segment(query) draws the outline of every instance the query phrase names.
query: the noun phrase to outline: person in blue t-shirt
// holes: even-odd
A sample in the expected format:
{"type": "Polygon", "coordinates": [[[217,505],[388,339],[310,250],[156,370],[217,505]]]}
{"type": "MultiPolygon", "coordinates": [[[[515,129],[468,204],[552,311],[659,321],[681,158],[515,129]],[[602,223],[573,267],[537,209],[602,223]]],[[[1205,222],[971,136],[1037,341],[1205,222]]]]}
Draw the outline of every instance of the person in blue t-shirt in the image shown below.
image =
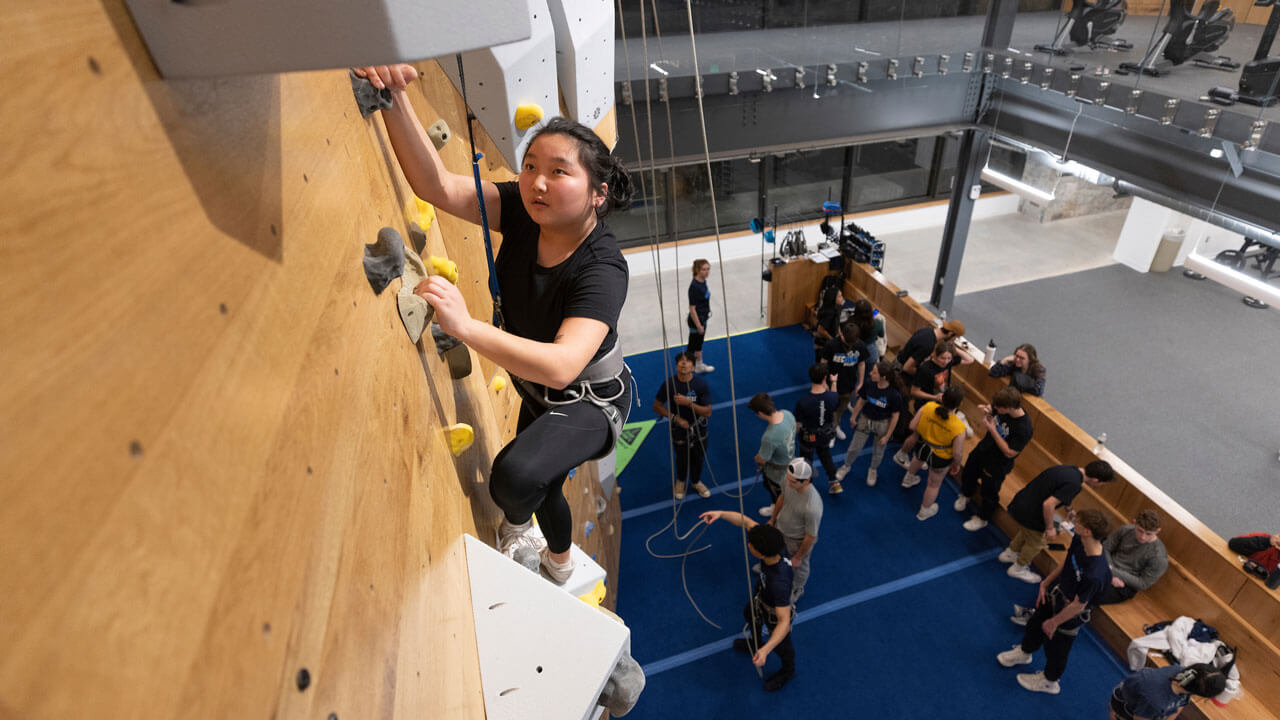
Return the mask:
{"type": "Polygon", "coordinates": [[[815,453],[827,474],[829,492],[834,495],[842,492],[839,482],[835,479],[836,468],[831,455],[830,447],[835,438],[835,426],[838,395],[829,388],[827,367],[825,363],[816,363],[810,367],[808,375],[811,382],[810,392],[797,401],[794,413],[797,430],[797,454],[811,464],[815,453]]]}
{"type": "Polygon", "coordinates": [[[706,281],[710,272],[710,262],[701,258],[694,261],[692,268],[693,278],[688,289],[689,312],[687,318],[689,333],[689,339],[686,351],[690,354],[694,362],[694,373],[709,373],[714,371],[714,367],[703,362],[702,346],[707,330],[707,322],[711,314],[709,289],[706,281]]]}
{"type": "Polygon", "coordinates": [[[859,398],[852,411],[855,432],[847,450],[844,463],[835,476],[837,481],[843,481],[869,437],[874,437],[872,455],[866,479],[867,486],[876,486],[878,469],[886,447],[905,404],[904,398],[905,386],[898,370],[896,362],[888,358],[883,358],[871,367],[868,380],[859,391],[859,398]]]}
{"type": "Polygon", "coordinates": [[[1143,668],[1129,675],[1113,689],[1110,705],[1112,720],[1171,720],[1179,715],[1193,695],[1206,698],[1216,697],[1226,689],[1227,679],[1222,671],[1207,663],[1199,663],[1189,666],[1173,665],[1161,668],[1143,668]]]}
{"type": "Polygon", "coordinates": [[[849,408],[852,399],[864,382],[868,354],[866,347],[860,339],[861,333],[857,325],[850,320],[841,324],[839,333],[823,346],[821,360],[826,362],[834,382],[839,401],[836,413],[836,437],[842,440],[846,437],[839,425],[844,411],[849,408]]]}
{"type": "Polygon", "coordinates": [[[1029,664],[1035,651],[1044,646],[1047,664],[1042,672],[1017,675],[1017,682],[1027,690],[1057,695],[1060,691],[1059,680],[1065,670],[1069,651],[1081,627],[1088,622],[1099,595],[1110,582],[1111,573],[1102,546],[1110,530],[1110,522],[1100,511],[1090,508],[1079,511],[1076,517],[1076,533],[1063,562],[1040,583],[1035,610],[1026,623],[1021,644],[999,654],[996,659],[1004,667],[1029,664]]]}
{"type": "Polygon", "coordinates": [[[676,475],[674,493],[675,499],[682,499],[689,486],[702,497],[710,497],[710,491],[700,480],[708,436],[708,422],[712,412],[711,392],[706,381],[694,374],[694,364],[688,352],[680,352],[675,358],[676,374],[665,381],[658,391],[653,406],[656,414],[670,419],[670,433],[675,461],[676,475]]]}
{"type": "Polygon", "coordinates": [[[733,525],[746,528],[749,553],[759,560],[759,576],[751,599],[744,608],[744,616],[748,622],[750,638],[737,638],[732,645],[736,651],[751,654],[753,665],[763,668],[770,653],[775,650],[782,664],[780,669],[764,678],[764,689],[769,692],[781,689],[795,674],[795,652],[791,635],[792,615],[791,597],[794,571],[785,546],[785,539],[781,531],[771,525],[759,524],[742,514],[730,511],[711,511],[701,514],[700,519],[708,525],[721,518],[733,525]],[[769,640],[762,643],[762,628],[766,624],[769,629],[769,640]]]}

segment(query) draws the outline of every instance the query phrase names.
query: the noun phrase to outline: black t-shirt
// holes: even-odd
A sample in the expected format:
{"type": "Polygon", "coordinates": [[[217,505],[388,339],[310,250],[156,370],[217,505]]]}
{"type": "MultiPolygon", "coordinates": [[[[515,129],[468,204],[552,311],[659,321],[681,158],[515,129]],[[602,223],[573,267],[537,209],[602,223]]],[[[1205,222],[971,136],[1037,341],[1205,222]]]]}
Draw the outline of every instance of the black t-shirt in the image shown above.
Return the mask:
{"type": "Polygon", "coordinates": [[[696,279],[692,280],[688,289],[688,297],[689,305],[695,309],[699,320],[705,330],[707,320],[709,319],[711,313],[710,302],[710,294],[708,286],[705,282],[696,279]]]}
{"type": "Polygon", "coordinates": [[[872,421],[888,420],[894,413],[902,411],[903,401],[901,394],[891,385],[882,389],[868,379],[863,385],[859,392],[859,396],[864,402],[861,414],[872,421]]]}
{"type": "Polygon", "coordinates": [[[791,603],[791,594],[794,574],[794,570],[789,559],[787,552],[783,549],[779,561],[771,565],[762,561],[759,580],[756,585],[755,593],[766,606],[774,608],[789,607],[791,603]]]}
{"type": "Polygon", "coordinates": [[[804,428],[801,432],[801,440],[812,445],[809,436],[816,436],[816,440],[829,440],[834,434],[835,410],[838,404],[838,395],[834,392],[829,391],[819,394],[807,393],[796,404],[794,414],[798,428],[804,428]]]}
{"type": "Polygon", "coordinates": [[[1077,535],[1072,541],[1067,553],[1064,566],[1056,581],[1065,598],[1069,601],[1077,598],[1088,606],[1096,605],[1097,596],[1111,583],[1111,573],[1104,553],[1094,556],[1087,555],[1081,538],[1077,535]]]}
{"type": "MultiPolygon", "coordinates": [[[[1033,431],[1031,420],[1025,413],[1018,418],[1002,413],[996,413],[995,418],[996,431],[1013,452],[1020,452],[1025,448],[1031,439],[1033,431]]],[[[986,462],[1007,472],[1012,469],[1015,459],[1008,457],[997,447],[989,432],[979,443],[973,452],[978,453],[980,458],[984,458],[986,462]]]]}
{"type": "Polygon", "coordinates": [[[541,267],[537,261],[540,228],[529,215],[523,204],[517,181],[496,183],[501,200],[500,226],[503,238],[495,263],[502,298],[505,329],[515,335],[541,342],[552,343],[564,319],[570,317],[582,317],[603,321],[610,329],[593,358],[600,358],[617,343],[617,321],[627,293],[628,267],[618,247],[615,236],[604,222],[600,221],[569,258],[552,268],[541,267]]]}
{"type": "MultiPolygon", "coordinates": [[[[675,395],[684,395],[697,405],[708,406],[712,404],[711,393],[708,383],[697,375],[693,375],[689,383],[682,382],[675,376],[669,377],[659,389],[655,398],[677,416],[690,423],[689,433],[696,429],[703,438],[707,434],[708,418],[696,415],[692,407],[679,405],[674,402],[675,395]]],[[[687,432],[671,421],[671,430],[673,434],[687,432]]]]}
{"type": "Polygon", "coordinates": [[[1043,504],[1049,497],[1055,497],[1060,505],[1068,505],[1081,490],[1083,485],[1083,474],[1078,467],[1070,465],[1060,465],[1045,469],[1011,499],[1008,509],[1013,518],[1025,528],[1035,531],[1044,531],[1043,504]]]}
{"type": "Polygon", "coordinates": [[[931,355],[938,341],[933,327],[927,327],[919,329],[912,335],[897,356],[897,360],[900,365],[905,365],[908,359],[914,358],[918,365],[931,355]]]}
{"type": "Polygon", "coordinates": [[[848,394],[853,392],[857,386],[858,372],[858,366],[865,363],[867,356],[866,346],[857,341],[851,345],[845,343],[841,337],[837,335],[825,344],[821,353],[822,357],[828,364],[828,370],[837,376],[837,392],[841,394],[848,394]]]}
{"type": "Polygon", "coordinates": [[[950,385],[951,375],[951,370],[959,361],[953,358],[952,362],[945,367],[940,366],[930,357],[919,364],[915,375],[913,385],[928,394],[937,394],[942,392],[950,385]]]}

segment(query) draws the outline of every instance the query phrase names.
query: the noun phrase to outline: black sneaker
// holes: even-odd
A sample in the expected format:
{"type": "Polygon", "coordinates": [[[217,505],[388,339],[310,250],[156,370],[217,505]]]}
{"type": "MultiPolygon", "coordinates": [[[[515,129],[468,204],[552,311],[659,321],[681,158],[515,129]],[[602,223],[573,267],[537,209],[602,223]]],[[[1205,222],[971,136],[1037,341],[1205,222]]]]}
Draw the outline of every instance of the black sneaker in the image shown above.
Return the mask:
{"type": "Polygon", "coordinates": [[[780,690],[794,675],[794,671],[780,670],[765,678],[763,684],[764,690],[771,692],[780,690]]]}

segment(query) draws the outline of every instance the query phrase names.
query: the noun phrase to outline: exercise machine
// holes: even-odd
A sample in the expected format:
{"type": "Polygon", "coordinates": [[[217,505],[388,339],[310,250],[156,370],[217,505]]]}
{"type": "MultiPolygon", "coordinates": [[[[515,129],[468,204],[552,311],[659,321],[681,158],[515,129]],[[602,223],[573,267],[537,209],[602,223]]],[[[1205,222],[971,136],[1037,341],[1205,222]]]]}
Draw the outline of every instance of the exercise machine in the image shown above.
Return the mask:
{"type": "Polygon", "coordinates": [[[1270,6],[1271,10],[1253,60],[1244,65],[1235,99],[1248,104],[1264,107],[1274,105],[1280,98],[1277,87],[1280,82],[1280,57],[1270,56],[1274,39],[1280,26],[1280,0],[1255,0],[1255,6],[1263,7],[1270,6]]]}
{"type": "Polygon", "coordinates": [[[1190,10],[1196,0],[1171,0],[1168,20],[1160,37],[1149,49],[1140,63],[1122,63],[1116,71],[1120,74],[1144,74],[1157,77],[1167,75],[1173,68],[1190,60],[1197,66],[1222,70],[1239,69],[1240,65],[1225,56],[1215,56],[1211,54],[1224,44],[1234,26],[1235,16],[1231,8],[1221,8],[1219,0],[1206,0],[1198,13],[1193,15],[1190,10]]]}
{"type": "Polygon", "coordinates": [[[1094,3],[1087,0],[1076,0],[1066,15],[1065,21],[1050,45],[1036,45],[1035,50],[1060,56],[1070,54],[1073,48],[1084,47],[1117,51],[1125,51],[1133,49],[1132,43],[1119,39],[1110,39],[1127,18],[1127,0],[1098,0],[1094,3]]]}

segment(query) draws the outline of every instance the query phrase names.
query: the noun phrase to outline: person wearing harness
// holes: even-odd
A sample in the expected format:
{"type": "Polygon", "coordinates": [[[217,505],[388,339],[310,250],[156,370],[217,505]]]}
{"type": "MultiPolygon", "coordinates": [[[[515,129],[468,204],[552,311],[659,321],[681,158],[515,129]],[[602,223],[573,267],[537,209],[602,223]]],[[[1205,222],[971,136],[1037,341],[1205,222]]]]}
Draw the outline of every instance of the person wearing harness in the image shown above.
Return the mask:
{"type": "Polygon", "coordinates": [[[670,435],[673,448],[676,478],[674,490],[675,500],[683,499],[689,486],[703,498],[710,497],[710,491],[700,480],[708,436],[708,421],[712,411],[711,392],[706,381],[694,374],[695,366],[689,352],[681,352],[675,358],[676,374],[669,378],[658,391],[653,407],[656,414],[670,419],[670,435]]]}
{"type": "Polygon", "coordinates": [[[957,512],[963,512],[972,502],[974,514],[962,524],[967,531],[977,531],[987,526],[999,505],[999,493],[1006,476],[1012,471],[1016,457],[1030,442],[1033,432],[1032,424],[1021,404],[1022,396],[1016,387],[1006,386],[994,393],[991,405],[978,405],[984,414],[982,423],[988,432],[969,455],[964,465],[960,492],[954,507],[957,512]]]}
{"type": "MultiPolygon", "coordinates": [[[[939,341],[935,346],[933,352],[916,367],[913,380],[908,389],[908,396],[912,411],[918,411],[924,403],[941,401],[943,393],[952,383],[952,369],[955,365],[973,362],[972,358],[957,349],[951,341],[939,341]]],[[[909,462],[918,438],[915,434],[908,433],[901,447],[893,459],[896,463],[905,468],[909,462]]]]}
{"type": "Polygon", "coordinates": [[[356,71],[379,89],[390,90],[394,106],[381,112],[396,158],[415,194],[441,211],[476,224],[492,224],[504,237],[495,263],[495,304],[500,311],[501,327],[471,317],[460,290],[439,275],[426,278],[414,291],[432,306],[441,329],[508,371],[522,400],[515,438],[495,456],[489,485],[491,496],[504,515],[498,531],[498,550],[532,565],[538,561],[552,581],[563,584],[571,575],[572,516],[561,488],[570,469],[610,453],[627,415],[630,399],[630,373],[623,362],[615,327],[627,292],[628,270],[615,237],[603,220],[610,210],[628,206],[632,187],[626,170],[591,129],[563,118],[553,118],[536,130],[525,151],[517,182],[493,183],[448,171],[411,107],[405,87],[418,74],[411,65],[367,67],[356,71]]]}
{"type": "Polygon", "coordinates": [[[698,373],[709,373],[715,371],[714,367],[703,362],[702,346],[706,333],[706,328],[711,312],[709,288],[706,281],[710,272],[710,264],[708,260],[700,258],[695,260],[692,268],[693,278],[688,289],[689,312],[687,319],[689,330],[689,338],[686,351],[691,354],[694,360],[694,371],[698,373]]]}
{"type": "Polygon", "coordinates": [[[956,413],[964,397],[963,391],[957,387],[949,387],[942,394],[941,402],[927,402],[917,413],[909,426],[922,440],[903,478],[902,487],[909,488],[919,484],[918,470],[924,465],[928,465],[928,476],[927,485],[916,518],[921,521],[927,520],[938,512],[937,498],[944,475],[949,471],[954,475],[959,472],[966,430],[965,424],[956,413]]]}
{"type": "Polygon", "coordinates": [[[1189,704],[1192,695],[1204,698],[1214,698],[1221,694],[1227,687],[1227,677],[1222,671],[1208,663],[1199,663],[1188,666],[1174,665],[1163,667],[1143,668],[1129,675],[1114,688],[1110,702],[1111,720],[1171,720],[1179,715],[1184,707],[1189,704]]]}
{"type": "Polygon", "coordinates": [[[836,437],[841,440],[847,439],[840,427],[843,412],[850,407],[852,397],[857,393],[864,381],[868,354],[866,346],[861,341],[861,330],[851,319],[842,323],[836,336],[824,345],[821,359],[825,361],[831,374],[839,400],[835,414],[835,425],[836,437]]]}
{"type": "Polygon", "coordinates": [[[810,392],[797,401],[794,412],[797,425],[797,449],[800,456],[811,464],[816,454],[827,474],[829,494],[838,494],[842,492],[830,448],[835,436],[835,422],[838,397],[827,385],[828,375],[825,363],[816,363],[810,367],[808,374],[811,384],[810,392]]]}
{"type": "Polygon", "coordinates": [[[793,613],[791,603],[794,570],[788,555],[783,534],[775,526],[759,524],[740,513],[730,511],[707,511],[699,518],[708,525],[720,519],[747,530],[748,551],[759,561],[759,575],[751,599],[744,608],[744,616],[748,623],[746,634],[751,638],[737,638],[733,644],[733,650],[751,655],[753,665],[763,668],[771,652],[775,650],[782,664],[780,669],[764,678],[763,684],[765,691],[778,691],[795,675],[795,653],[791,630],[793,613]],[[769,627],[769,641],[762,642],[762,626],[769,627]]]}
{"type": "Polygon", "coordinates": [[[1035,610],[1026,623],[1021,643],[997,655],[997,660],[1004,667],[1029,664],[1035,651],[1044,646],[1047,665],[1042,672],[1017,675],[1017,682],[1029,691],[1056,694],[1060,692],[1059,680],[1064,672],[1071,647],[1081,627],[1088,622],[1098,596],[1110,581],[1110,572],[1102,546],[1110,530],[1110,522],[1100,511],[1091,508],[1082,510],[1077,515],[1076,534],[1063,561],[1040,584],[1035,610]]]}
{"type": "Polygon", "coordinates": [[[843,481],[869,437],[874,436],[872,455],[866,479],[867,486],[876,486],[878,469],[888,442],[904,405],[903,395],[904,387],[895,360],[883,358],[871,367],[868,382],[864,382],[859,392],[859,398],[852,411],[855,425],[855,432],[847,450],[844,462],[835,475],[837,482],[843,481]]]}
{"type": "Polygon", "coordinates": [[[762,516],[769,517],[773,511],[773,504],[781,494],[787,466],[794,456],[795,447],[796,419],[790,412],[777,409],[768,393],[756,393],[748,403],[748,408],[768,425],[762,436],[760,447],[754,459],[757,467],[763,477],[763,483],[770,496],[770,505],[761,507],[759,511],[762,516]]]}

